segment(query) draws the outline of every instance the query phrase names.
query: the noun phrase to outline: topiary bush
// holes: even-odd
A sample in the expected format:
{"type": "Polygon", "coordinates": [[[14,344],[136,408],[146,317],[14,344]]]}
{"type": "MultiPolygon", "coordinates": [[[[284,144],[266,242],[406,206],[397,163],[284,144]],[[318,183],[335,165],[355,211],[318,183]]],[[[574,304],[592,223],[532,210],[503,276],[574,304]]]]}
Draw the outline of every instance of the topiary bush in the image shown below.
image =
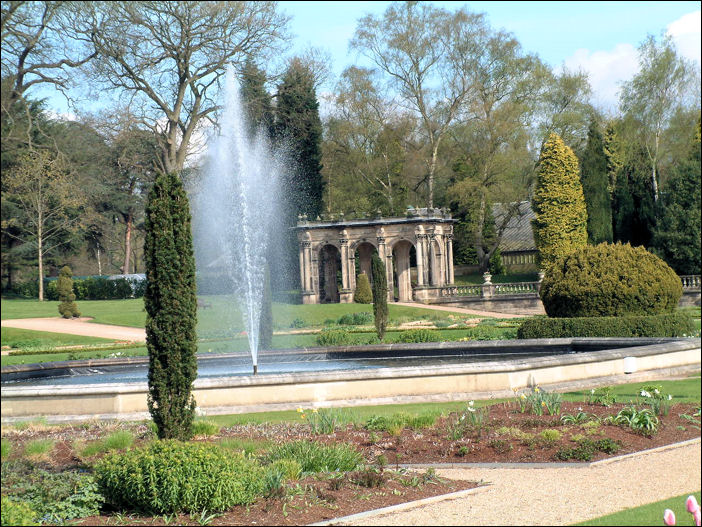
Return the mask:
{"type": "Polygon", "coordinates": [[[245,458],[242,454],[225,450],[215,445],[181,442],[173,440],[154,441],[143,448],[106,456],[95,465],[95,475],[107,502],[118,509],[134,510],[150,514],[166,514],[184,512],[217,512],[226,510],[234,506],[251,503],[263,493],[264,470],[256,461],[245,458]]]}
{"type": "Polygon", "coordinates": [[[360,273],[357,278],[357,283],[356,290],[354,294],[354,302],[364,304],[371,304],[373,300],[371,288],[370,283],[368,277],[365,273],[360,273]]]}
{"type": "Polygon", "coordinates": [[[374,317],[372,313],[364,311],[360,312],[350,313],[344,315],[339,318],[337,322],[340,325],[368,325],[374,323],[374,317]]]}
{"type": "Polygon", "coordinates": [[[331,346],[337,346],[350,345],[355,343],[355,337],[345,329],[324,329],[317,335],[316,340],[319,345],[324,347],[331,346]]]}
{"type": "Polygon", "coordinates": [[[633,247],[629,245],[603,243],[596,246],[586,246],[558,259],[549,269],[541,284],[540,296],[548,317],[597,317],[635,315],[653,315],[674,311],[682,294],[682,285],[678,276],[665,262],[642,247],[633,247]]]}
{"type": "Polygon", "coordinates": [[[63,318],[79,317],[81,315],[75,302],[76,298],[73,288],[72,271],[68,266],[64,266],[60,271],[56,286],[60,302],[58,309],[59,312],[63,318]]]}
{"type": "Polygon", "coordinates": [[[518,339],[549,338],[592,337],[668,337],[694,336],[697,332],[692,318],[683,312],[659,315],[619,317],[535,318],[524,320],[516,333],[518,339]]]}

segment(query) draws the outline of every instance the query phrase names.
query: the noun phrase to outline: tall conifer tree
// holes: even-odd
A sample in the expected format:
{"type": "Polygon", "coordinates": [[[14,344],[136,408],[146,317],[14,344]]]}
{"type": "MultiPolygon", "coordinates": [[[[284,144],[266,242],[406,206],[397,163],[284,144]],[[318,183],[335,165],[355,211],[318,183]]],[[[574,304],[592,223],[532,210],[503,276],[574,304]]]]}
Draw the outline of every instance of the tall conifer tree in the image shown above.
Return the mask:
{"type": "Polygon", "coordinates": [[[689,156],[678,163],[662,195],[662,205],[659,223],[654,231],[653,244],[656,250],[679,275],[700,274],[702,263],[701,239],[702,221],[701,217],[702,197],[700,182],[701,165],[700,122],[698,121],[696,134],[689,156]]]}
{"type": "Polygon", "coordinates": [[[381,341],[384,337],[388,319],[388,306],[387,302],[388,292],[386,269],[385,265],[377,254],[373,254],[371,261],[371,270],[373,278],[372,293],[373,291],[373,309],[376,329],[378,337],[381,341]]]}
{"type": "Polygon", "coordinates": [[[300,60],[293,60],[287,70],[278,91],[276,114],[276,136],[279,141],[285,142],[294,167],[287,182],[292,211],[295,217],[299,214],[306,214],[313,219],[321,214],[324,184],[321,172],[321,150],[322,128],[312,73],[300,60]]]}
{"type": "Polygon", "coordinates": [[[536,217],[532,222],[535,242],[539,253],[541,267],[545,269],[561,257],[587,244],[587,214],[582,186],[580,181],[577,158],[571,149],[565,145],[559,136],[552,133],[543,146],[539,161],[537,181],[533,199],[533,207],[536,217]]]}
{"type": "Polygon", "coordinates": [[[144,252],[147,281],[145,296],[147,348],[149,357],[148,388],[148,408],[157,427],[158,437],[162,439],[189,439],[192,433],[192,425],[196,403],[192,394],[192,386],[197,374],[196,349],[196,326],[197,310],[195,268],[191,230],[191,217],[188,200],[179,177],[172,173],[158,176],[149,194],[146,210],[145,226],[146,232],[144,252]]]}
{"type": "Polygon", "coordinates": [[[603,137],[596,122],[592,121],[589,127],[587,145],[583,153],[581,161],[581,179],[587,212],[587,232],[589,242],[594,245],[604,242],[612,242],[612,216],[611,201],[608,186],[607,157],[604,150],[603,137]]]}
{"type": "Polygon", "coordinates": [[[249,127],[249,135],[253,136],[260,127],[269,137],[273,137],[274,116],[270,94],[265,89],[266,76],[265,72],[261,69],[249,58],[246,62],[242,71],[241,92],[241,97],[249,127]]]}

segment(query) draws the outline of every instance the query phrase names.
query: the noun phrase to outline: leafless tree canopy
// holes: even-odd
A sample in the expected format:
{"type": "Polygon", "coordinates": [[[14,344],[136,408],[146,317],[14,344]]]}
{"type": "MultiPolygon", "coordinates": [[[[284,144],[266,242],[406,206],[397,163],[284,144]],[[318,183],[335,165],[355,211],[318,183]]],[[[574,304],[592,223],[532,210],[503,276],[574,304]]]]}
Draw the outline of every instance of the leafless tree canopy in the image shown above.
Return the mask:
{"type": "Polygon", "coordinates": [[[272,48],[286,38],[285,29],[288,19],[279,13],[275,2],[227,2],[171,1],[137,2],[122,1],[86,3],[78,32],[90,37],[98,58],[90,64],[90,73],[96,84],[116,91],[142,125],[154,131],[161,140],[161,170],[178,171],[183,168],[193,135],[205,120],[212,120],[217,109],[216,95],[227,65],[242,66],[247,57],[265,58],[272,48]]]}

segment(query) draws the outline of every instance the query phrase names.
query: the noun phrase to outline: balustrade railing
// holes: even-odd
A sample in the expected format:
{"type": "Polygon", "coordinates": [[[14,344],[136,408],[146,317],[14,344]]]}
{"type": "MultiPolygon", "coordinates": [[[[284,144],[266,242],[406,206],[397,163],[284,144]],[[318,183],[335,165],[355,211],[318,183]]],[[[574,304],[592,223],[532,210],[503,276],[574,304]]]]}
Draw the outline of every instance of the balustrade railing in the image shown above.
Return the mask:
{"type": "Polygon", "coordinates": [[[700,290],[701,286],[701,279],[700,275],[682,275],[680,277],[682,284],[683,290],[700,290]]]}
{"type": "MultiPolygon", "coordinates": [[[[538,294],[541,282],[535,282],[499,283],[495,284],[487,282],[483,284],[461,285],[445,286],[440,289],[440,297],[470,296],[481,297],[485,298],[500,295],[530,295],[538,294]]],[[[682,282],[683,290],[692,291],[698,291],[701,287],[701,279],[700,275],[685,275],[680,277],[682,282]]]]}

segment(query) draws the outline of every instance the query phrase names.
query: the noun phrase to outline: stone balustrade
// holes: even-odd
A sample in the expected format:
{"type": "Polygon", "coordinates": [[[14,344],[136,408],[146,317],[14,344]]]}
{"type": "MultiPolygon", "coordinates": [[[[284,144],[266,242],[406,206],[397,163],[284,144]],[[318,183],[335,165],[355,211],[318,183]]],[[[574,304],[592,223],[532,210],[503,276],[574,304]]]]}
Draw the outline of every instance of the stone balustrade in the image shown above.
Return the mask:
{"type": "Polygon", "coordinates": [[[697,291],[701,291],[701,279],[700,275],[681,275],[680,278],[682,282],[683,290],[697,291]]]}

